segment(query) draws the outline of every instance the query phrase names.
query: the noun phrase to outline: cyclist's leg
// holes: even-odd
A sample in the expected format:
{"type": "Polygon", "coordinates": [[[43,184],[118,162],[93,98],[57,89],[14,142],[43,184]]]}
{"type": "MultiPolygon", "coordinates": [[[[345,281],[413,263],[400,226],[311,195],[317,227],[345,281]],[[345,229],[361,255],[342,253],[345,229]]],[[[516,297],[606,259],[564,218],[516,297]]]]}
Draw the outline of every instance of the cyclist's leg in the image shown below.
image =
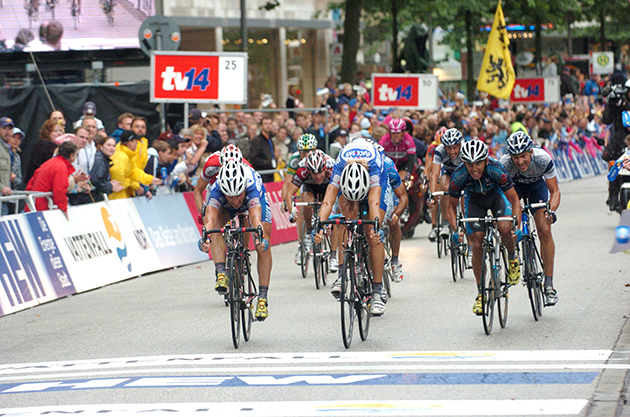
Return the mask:
{"type": "MultiPolygon", "coordinates": [[[[484,227],[480,223],[476,222],[474,223],[466,223],[466,232],[468,240],[472,247],[472,265],[473,271],[478,287],[481,285],[481,273],[483,258],[482,245],[484,234],[484,227]]],[[[487,209],[484,205],[478,204],[481,202],[473,201],[467,193],[464,197],[465,202],[464,217],[470,218],[477,217],[486,217],[487,209]]]]}
{"type": "MultiPolygon", "coordinates": [[[[549,281],[549,286],[553,286],[552,280],[554,269],[555,246],[551,231],[551,225],[545,216],[545,210],[541,208],[534,210],[533,214],[540,243],[540,251],[544,266],[546,281],[549,281]]],[[[547,202],[549,194],[545,181],[541,179],[540,181],[534,184],[528,189],[526,194],[530,202],[547,202]]]]}
{"type": "MultiPolygon", "coordinates": [[[[270,275],[272,267],[272,259],[271,248],[269,248],[265,251],[261,251],[256,249],[258,255],[257,264],[257,270],[259,277],[259,287],[266,286],[268,287],[270,280],[270,275]]],[[[262,224],[264,233],[270,240],[272,228],[271,222],[267,222],[263,220],[262,224]]]]}
{"type": "MultiPolygon", "coordinates": [[[[445,232],[449,229],[446,221],[446,213],[447,205],[449,200],[443,195],[440,199],[440,208],[442,216],[444,223],[443,231],[440,231],[443,237],[447,237],[445,232]]],[[[443,170],[441,175],[439,179],[439,184],[441,189],[445,191],[449,189],[450,175],[443,170]]]]}
{"type": "MultiPolygon", "coordinates": [[[[508,253],[508,281],[510,285],[516,285],[520,279],[520,265],[516,253],[516,239],[513,235],[513,231],[514,225],[510,222],[497,222],[497,228],[501,236],[501,240],[508,253]]],[[[495,217],[504,216],[512,216],[512,207],[510,202],[502,191],[498,191],[494,196],[494,200],[492,203],[491,211],[495,217]]]]}
{"type": "MultiPolygon", "coordinates": [[[[226,252],[225,240],[221,234],[217,233],[210,236],[210,249],[214,263],[225,263],[225,250],[226,252]]],[[[213,216],[207,215],[206,228],[209,229],[215,229],[222,228],[231,218],[230,213],[224,207],[219,208],[217,216],[213,216]]]]}

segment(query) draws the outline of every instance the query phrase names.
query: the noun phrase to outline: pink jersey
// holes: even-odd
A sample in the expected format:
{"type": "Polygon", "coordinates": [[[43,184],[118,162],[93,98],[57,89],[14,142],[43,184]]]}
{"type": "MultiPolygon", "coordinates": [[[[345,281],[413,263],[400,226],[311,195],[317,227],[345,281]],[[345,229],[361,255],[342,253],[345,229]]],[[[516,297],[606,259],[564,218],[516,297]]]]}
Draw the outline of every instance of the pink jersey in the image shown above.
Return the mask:
{"type": "Polygon", "coordinates": [[[390,134],[386,134],[380,139],[379,143],[384,149],[384,153],[394,162],[397,167],[401,167],[401,165],[406,164],[408,159],[408,155],[415,155],[416,151],[415,143],[411,135],[405,132],[402,141],[397,145],[392,142],[390,134]]]}

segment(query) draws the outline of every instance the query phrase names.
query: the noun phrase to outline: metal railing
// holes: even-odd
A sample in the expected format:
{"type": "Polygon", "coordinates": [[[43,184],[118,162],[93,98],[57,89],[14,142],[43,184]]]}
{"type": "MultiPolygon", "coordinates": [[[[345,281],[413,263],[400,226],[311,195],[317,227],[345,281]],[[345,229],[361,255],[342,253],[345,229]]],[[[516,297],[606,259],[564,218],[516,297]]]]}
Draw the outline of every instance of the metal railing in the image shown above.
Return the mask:
{"type": "Polygon", "coordinates": [[[48,202],[48,209],[51,210],[57,208],[52,199],[53,193],[51,192],[27,191],[20,191],[16,190],[13,195],[9,196],[0,196],[0,210],[3,203],[16,203],[14,208],[14,212],[9,214],[18,214],[20,200],[25,202],[31,212],[37,211],[35,205],[35,200],[41,198],[46,198],[48,202]]]}

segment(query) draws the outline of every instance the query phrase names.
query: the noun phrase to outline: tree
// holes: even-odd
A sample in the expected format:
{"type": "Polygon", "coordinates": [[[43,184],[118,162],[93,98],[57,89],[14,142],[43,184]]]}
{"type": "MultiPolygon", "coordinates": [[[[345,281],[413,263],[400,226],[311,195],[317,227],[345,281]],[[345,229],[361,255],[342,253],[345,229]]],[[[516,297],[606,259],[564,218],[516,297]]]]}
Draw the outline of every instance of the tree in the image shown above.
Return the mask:
{"type": "Polygon", "coordinates": [[[341,81],[354,84],[357,70],[356,57],[359,49],[360,41],[360,22],[364,4],[364,0],[346,0],[345,5],[345,14],[344,27],[343,46],[341,75],[341,81]]]}

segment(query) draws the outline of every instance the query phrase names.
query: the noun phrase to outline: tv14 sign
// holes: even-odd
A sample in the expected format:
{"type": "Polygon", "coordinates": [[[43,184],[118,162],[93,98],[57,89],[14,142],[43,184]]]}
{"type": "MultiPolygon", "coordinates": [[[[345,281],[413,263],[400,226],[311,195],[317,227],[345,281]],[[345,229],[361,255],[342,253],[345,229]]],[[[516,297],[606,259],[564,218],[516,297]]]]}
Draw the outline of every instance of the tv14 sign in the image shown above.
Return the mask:
{"type": "Polygon", "coordinates": [[[532,102],[557,103],[561,100],[560,93],[560,81],[559,77],[547,77],[545,78],[530,78],[516,79],[515,84],[510,97],[511,102],[529,103],[532,102]]]}
{"type": "Polygon", "coordinates": [[[151,102],[182,102],[243,104],[247,103],[247,53],[214,53],[153,51],[151,57],[151,102]]]}
{"type": "Polygon", "coordinates": [[[379,108],[389,108],[393,107],[402,108],[425,109],[434,109],[438,108],[438,80],[437,76],[426,74],[372,74],[372,88],[373,106],[379,108]]]}

